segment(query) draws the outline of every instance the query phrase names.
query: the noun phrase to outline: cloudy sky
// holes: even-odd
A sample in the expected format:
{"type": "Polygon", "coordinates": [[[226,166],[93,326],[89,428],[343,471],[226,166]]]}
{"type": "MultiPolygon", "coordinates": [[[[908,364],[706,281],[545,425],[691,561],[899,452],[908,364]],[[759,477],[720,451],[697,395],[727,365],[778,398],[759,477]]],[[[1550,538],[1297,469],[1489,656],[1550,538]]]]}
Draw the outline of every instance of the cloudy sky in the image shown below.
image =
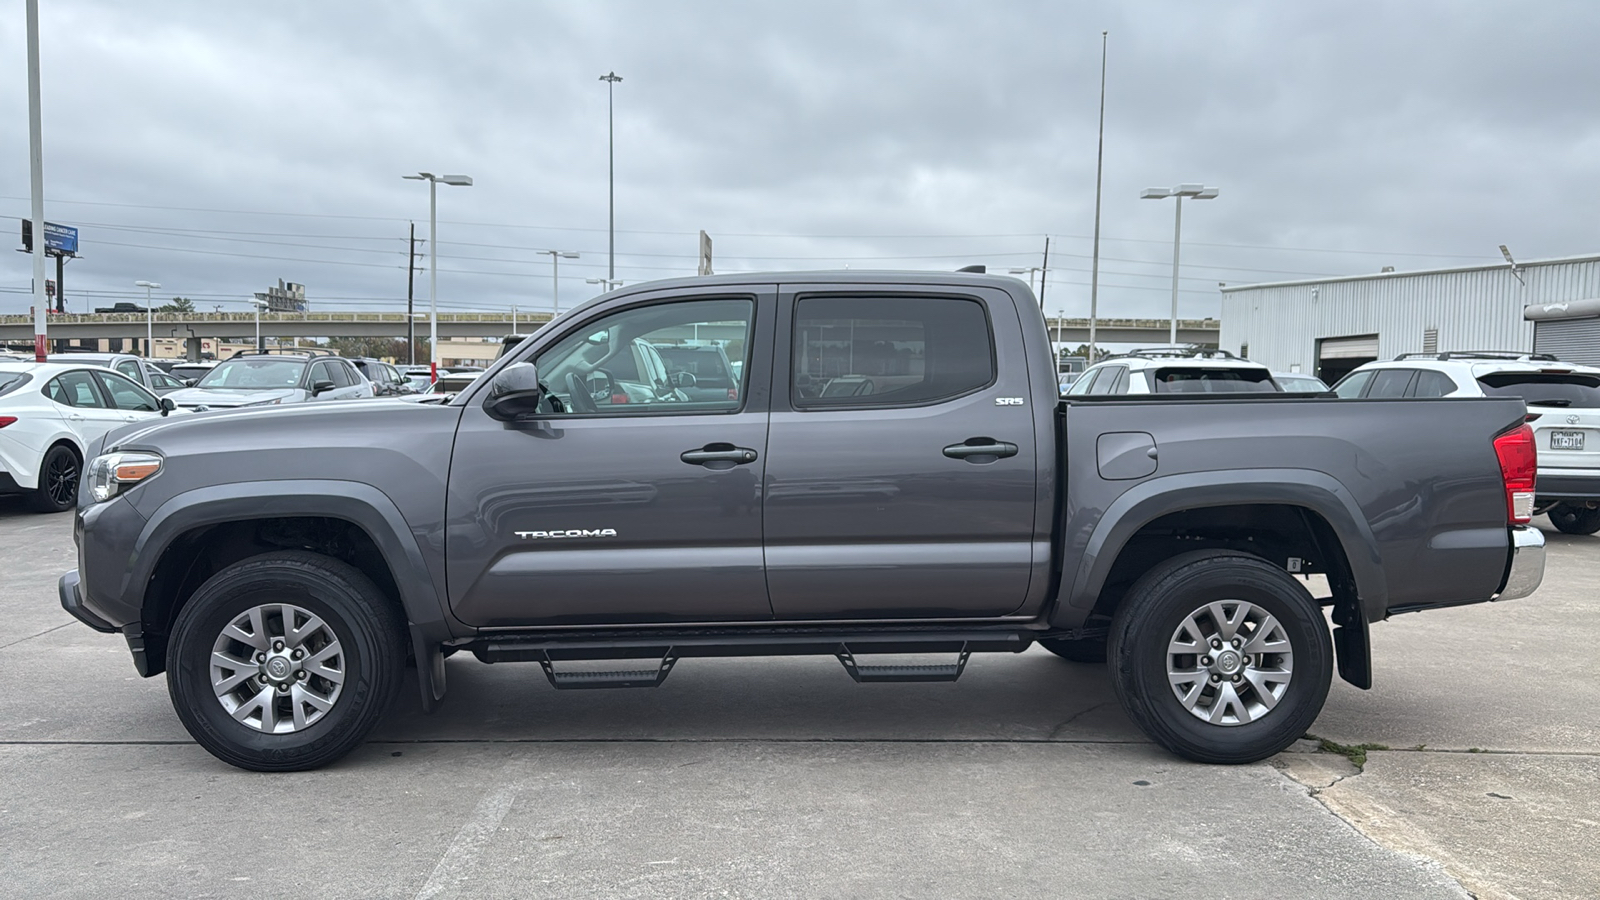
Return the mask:
{"type": "MultiPolygon", "coordinates": [[[[581,253],[561,266],[562,306],[597,292],[585,279],[606,276],[607,92],[598,76],[615,69],[617,277],[628,283],[694,273],[699,229],[714,236],[718,272],[831,268],[1037,267],[1050,235],[1049,311],[1088,313],[1101,31],[1110,31],[1102,239],[1102,316],[1165,316],[1169,301],[1173,203],[1139,200],[1140,188],[1198,181],[1221,188],[1217,200],[1185,204],[1181,315],[1217,315],[1217,285],[1496,262],[1503,242],[1522,260],[1596,252],[1600,189],[1600,3],[1122,2],[632,2],[240,3],[41,0],[46,217],[81,229],[82,257],[67,266],[69,310],[143,297],[135,279],[230,311],[279,278],[305,283],[314,309],[403,309],[408,222],[427,236],[427,187],[399,176],[420,170],[473,175],[473,188],[440,188],[440,308],[551,308],[550,248],[581,253]]],[[[12,237],[29,210],[24,2],[5,0],[0,32],[0,228],[12,237]]],[[[0,313],[26,312],[32,268],[26,254],[0,253],[0,313]]]]}

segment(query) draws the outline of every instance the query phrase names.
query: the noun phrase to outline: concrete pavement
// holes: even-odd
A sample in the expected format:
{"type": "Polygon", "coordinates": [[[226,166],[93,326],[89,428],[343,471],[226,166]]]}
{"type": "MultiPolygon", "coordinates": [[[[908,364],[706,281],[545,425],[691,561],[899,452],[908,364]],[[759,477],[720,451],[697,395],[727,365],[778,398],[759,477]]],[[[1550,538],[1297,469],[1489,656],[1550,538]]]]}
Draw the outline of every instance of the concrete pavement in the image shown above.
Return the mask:
{"type": "Polygon", "coordinates": [[[832,659],[685,660],[656,691],[552,692],[535,666],[485,666],[459,656],[449,661],[450,699],[434,717],[417,714],[412,683],[370,743],[336,766],[307,775],[263,776],[227,768],[196,747],[172,715],[162,679],[139,679],[120,640],[70,623],[55,601],[54,578],[71,563],[70,516],[35,516],[0,498],[0,695],[0,894],[51,896],[291,895],[312,890],[334,896],[1173,896],[1200,890],[1217,897],[1465,897],[1461,883],[1483,896],[1596,896],[1594,774],[1600,755],[1590,644],[1600,637],[1600,616],[1583,596],[1600,572],[1600,540],[1553,535],[1548,585],[1529,600],[1402,617],[1375,627],[1377,689],[1362,693],[1337,684],[1313,732],[1340,742],[1498,752],[1373,751],[1362,775],[1328,754],[1286,754],[1279,758],[1304,784],[1266,764],[1229,768],[1189,765],[1150,746],[1114,704],[1104,672],[1042,653],[976,657],[957,685],[855,685],[832,659]]]}

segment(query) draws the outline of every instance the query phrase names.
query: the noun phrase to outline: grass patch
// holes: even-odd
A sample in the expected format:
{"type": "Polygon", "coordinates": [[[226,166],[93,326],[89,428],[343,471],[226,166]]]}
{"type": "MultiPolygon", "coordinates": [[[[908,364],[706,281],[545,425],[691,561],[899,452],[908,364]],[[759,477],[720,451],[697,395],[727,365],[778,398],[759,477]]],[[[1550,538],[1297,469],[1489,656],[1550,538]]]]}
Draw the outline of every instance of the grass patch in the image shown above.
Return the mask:
{"type": "Polygon", "coordinates": [[[1324,752],[1332,753],[1344,756],[1359,770],[1364,769],[1369,751],[1386,751],[1392,749],[1389,746],[1377,743],[1364,743],[1353,745],[1344,745],[1327,739],[1308,736],[1318,741],[1320,749],[1324,752]]]}

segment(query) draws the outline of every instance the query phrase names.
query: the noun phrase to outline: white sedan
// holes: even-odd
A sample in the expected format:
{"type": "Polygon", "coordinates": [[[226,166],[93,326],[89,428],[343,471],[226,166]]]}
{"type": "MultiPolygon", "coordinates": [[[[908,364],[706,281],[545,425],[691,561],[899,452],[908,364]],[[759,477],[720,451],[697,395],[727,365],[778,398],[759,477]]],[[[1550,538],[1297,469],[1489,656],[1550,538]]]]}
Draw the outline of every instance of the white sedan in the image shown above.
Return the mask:
{"type": "Polygon", "coordinates": [[[59,512],[75,507],[87,447],[115,426],[169,414],[171,406],[128,378],[112,370],[84,365],[0,361],[0,494],[19,493],[26,495],[34,509],[43,512],[59,512]]]}

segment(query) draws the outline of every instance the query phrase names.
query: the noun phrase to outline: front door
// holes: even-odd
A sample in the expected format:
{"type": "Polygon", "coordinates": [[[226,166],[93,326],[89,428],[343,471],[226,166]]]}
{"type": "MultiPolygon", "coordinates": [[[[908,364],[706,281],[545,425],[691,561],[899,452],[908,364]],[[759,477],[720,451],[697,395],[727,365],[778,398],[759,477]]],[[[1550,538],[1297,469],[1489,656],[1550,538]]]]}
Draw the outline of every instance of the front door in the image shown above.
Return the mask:
{"type": "Polygon", "coordinates": [[[634,305],[591,316],[527,340],[516,357],[534,363],[549,394],[540,415],[512,424],[493,419],[482,409],[488,385],[474,390],[463,412],[452,460],[447,505],[448,588],[456,617],[476,626],[766,620],[772,617],[763,575],[760,483],[766,461],[773,304],[771,289],[719,289],[642,295],[634,305]],[[659,347],[716,347],[741,365],[739,382],[716,395],[690,391],[692,378],[666,370],[659,347]]]}
{"type": "Polygon", "coordinates": [[[991,289],[968,293],[933,289],[843,292],[822,286],[782,290],[778,342],[788,358],[779,373],[789,383],[775,390],[766,473],[765,525],[769,592],[778,619],[1002,616],[1025,602],[1036,557],[1042,562],[1048,550],[1034,545],[1037,484],[1033,419],[1020,324],[1010,298],[991,289]]]}

